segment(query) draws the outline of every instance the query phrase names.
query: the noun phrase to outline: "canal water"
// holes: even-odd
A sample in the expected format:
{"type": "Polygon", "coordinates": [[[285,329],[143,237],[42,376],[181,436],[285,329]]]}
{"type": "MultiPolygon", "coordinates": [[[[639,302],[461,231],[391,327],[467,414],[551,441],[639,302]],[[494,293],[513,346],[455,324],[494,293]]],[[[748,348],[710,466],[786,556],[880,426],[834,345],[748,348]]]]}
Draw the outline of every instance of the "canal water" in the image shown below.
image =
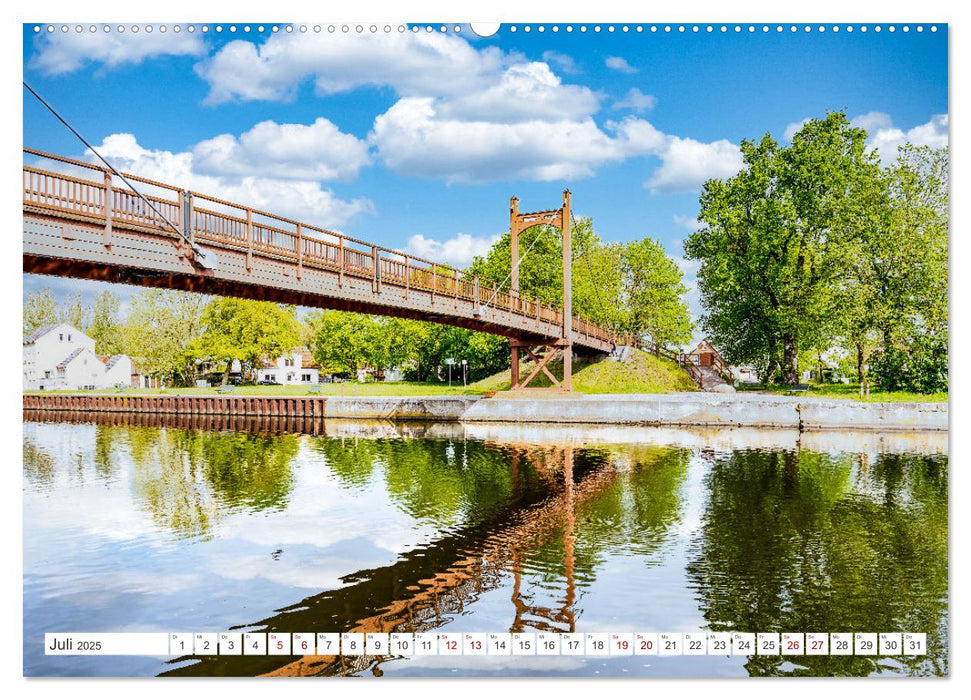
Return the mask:
{"type": "Polygon", "coordinates": [[[695,431],[655,428],[434,425],[23,413],[24,669],[25,675],[500,675],[659,676],[943,675],[948,673],[948,466],[945,434],[807,433],[755,430],[695,431]],[[926,632],[929,652],[925,657],[359,657],[352,659],[281,657],[180,658],[44,656],[44,632],[415,631],[463,632],[558,631],[926,632]]]}

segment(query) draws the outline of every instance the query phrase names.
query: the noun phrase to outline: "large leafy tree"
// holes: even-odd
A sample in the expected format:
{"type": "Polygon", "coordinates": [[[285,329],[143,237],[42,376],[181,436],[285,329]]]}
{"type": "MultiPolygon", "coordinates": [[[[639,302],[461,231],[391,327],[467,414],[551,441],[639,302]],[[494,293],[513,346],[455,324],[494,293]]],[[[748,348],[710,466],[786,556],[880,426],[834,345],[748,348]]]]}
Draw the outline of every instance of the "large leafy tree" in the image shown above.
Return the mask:
{"type": "Polygon", "coordinates": [[[669,258],[659,242],[649,237],[641,240],[628,243],[623,247],[620,262],[623,277],[624,295],[624,305],[620,310],[623,330],[648,338],[660,346],[680,345],[690,342],[692,326],[687,304],[682,296],[688,291],[682,281],[683,273],[674,261],[669,258]]]}
{"type": "Polygon", "coordinates": [[[196,374],[194,358],[189,351],[189,347],[202,331],[202,311],[208,299],[204,296],[175,290],[147,289],[136,294],[132,300],[130,309],[122,329],[122,343],[141,371],[166,381],[182,384],[190,382],[196,374]]]}
{"type": "Polygon", "coordinates": [[[24,336],[28,335],[39,328],[57,323],[59,319],[59,309],[57,299],[49,288],[45,287],[39,291],[28,294],[24,301],[23,308],[23,332],[24,336]]]}
{"type": "Polygon", "coordinates": [[[857,239],[871,223],[873,197],[879,192],[880,165],[875,154],[867,148],[865,131],[852,127],[843,113],[831,113],[823,119],[809,120],[794,137],[791,147],[782,147],[767,134],[760,142],[742,141],[744,167],[734,178],[707,181],[702,192],[699,219],[704,225],[685,242],[686,257],[702,262],[697,276],[706,313],[701,322],[731,363],[752,362],[767,368],[780,362],[786,383],[797,383],[799,374],[798,357],[800,342],[816,347],[838,331],[839,285],[846,275],[846,243],[857,239]]]}
{"type": "Polygon", "coordinates": [[[217,297],[208,302],[202,313],[203,333],[191,344],[190,353],[197,358],[224,365],[223,383],[228,382],[229,373],[234,359],[251,368],[263,359],[276,357],[295,348],[301,341],[302,330],[296,315],[295,307],[248,299],[217,297]]]}
{"type": "Polygon", "coordinates": [[[91,322],[86,331],[87,335],[94,339],[96,351],[101,354],[112,355],[124,353],[122,326],[118,317],[120,306],[119,298],[113,292],[105,290],[95,298],[91,312],[91,322]]]}

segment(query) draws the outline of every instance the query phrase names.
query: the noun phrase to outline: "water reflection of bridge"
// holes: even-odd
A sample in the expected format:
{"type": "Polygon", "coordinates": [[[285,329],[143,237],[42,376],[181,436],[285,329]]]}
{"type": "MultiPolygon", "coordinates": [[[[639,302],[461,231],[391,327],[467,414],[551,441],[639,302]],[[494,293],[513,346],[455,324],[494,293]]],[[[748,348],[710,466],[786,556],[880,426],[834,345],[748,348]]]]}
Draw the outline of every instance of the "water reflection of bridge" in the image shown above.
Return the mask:
{"type": "MultiPolygon", "coordinates": [[[[534,630],[574,631],[577,599],[573,551],[576,508],[597,497],[615,480],[616,472],[608,459],[576,458],[571,446],[557,450],[512,450],[511,469],[514,492],[511,512],[498,513],[491,520],[447,534],[430,546],[405,553],[391,566],[358,572],[344,578],[345,587],[315,595],[258,622],[238,627],[247,631],[315,632],[326,631],[418,633],[440,629],[488,590],[497,589],[512,574],[510,631],[534,630]],[[564,592],[554,605],[534,605],[522,588],[523,553],[555,536],[561,529],[563,541],[564,592]],[[553,495],[544,497],[543,492],[521,488],[520,471],[526,459],[541,464],[559,483],[553,495]]],[[[301,657],[204,657],[191,664],[192,656],[172,661],[185,664],[162,675],[351,675],[371,670],[380,675],[380,663],[388,657],[305,656],[301,657]]]]}

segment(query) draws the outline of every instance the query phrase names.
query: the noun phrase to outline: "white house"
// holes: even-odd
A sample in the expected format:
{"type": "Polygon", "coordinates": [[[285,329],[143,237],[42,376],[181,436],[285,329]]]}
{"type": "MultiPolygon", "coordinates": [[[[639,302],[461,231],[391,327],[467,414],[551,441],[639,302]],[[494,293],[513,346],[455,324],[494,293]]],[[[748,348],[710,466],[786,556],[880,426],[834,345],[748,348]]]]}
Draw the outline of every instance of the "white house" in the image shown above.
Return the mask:
{"type": "Polygon", "coordinates": [[[319,368],[308,348],[300,347],[269,361],[264,361],[263,366],[257,369],[257,382],[274,382],[281,385],[300,384],[315,384],[319,382],[319,368]]]}
{"type": "Polygon", "coordinates": [[[105,388],[119,384],[130,385],[132,380],[132,367],[130,359],[122,354],[103,359],[94,354],[95,341],[68,323],[60,323],[39,328],[23,339],[23,390],[68,390],[105,388]]]}

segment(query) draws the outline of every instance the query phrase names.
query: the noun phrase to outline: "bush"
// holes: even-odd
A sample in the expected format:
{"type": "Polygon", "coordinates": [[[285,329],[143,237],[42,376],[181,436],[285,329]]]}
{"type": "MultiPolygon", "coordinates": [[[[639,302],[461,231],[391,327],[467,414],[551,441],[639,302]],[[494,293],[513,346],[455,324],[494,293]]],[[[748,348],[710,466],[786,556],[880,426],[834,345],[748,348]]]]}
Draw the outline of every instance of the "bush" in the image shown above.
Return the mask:
{"type": "Polygon", "coordinates": [[[875,357],[872,363],[872,374],[875,381],[885,391],[906,391],[929,394],[948,391],[948,349],[946,339],[929,336],[921,336],[913,340],[909,347],[905,348],[892,347],[875,357]]]}

